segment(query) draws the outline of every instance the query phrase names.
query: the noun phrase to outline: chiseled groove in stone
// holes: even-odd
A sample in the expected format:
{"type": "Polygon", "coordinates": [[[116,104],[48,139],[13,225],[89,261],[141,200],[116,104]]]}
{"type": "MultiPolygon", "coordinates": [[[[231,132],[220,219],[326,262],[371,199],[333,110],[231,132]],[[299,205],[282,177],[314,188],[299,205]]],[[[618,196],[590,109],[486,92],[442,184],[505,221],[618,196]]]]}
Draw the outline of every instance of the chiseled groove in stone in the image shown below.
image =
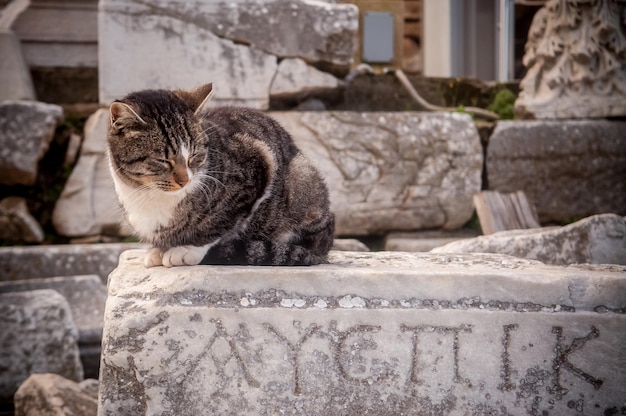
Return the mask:
{"type": "MultiPolygon", "coordinates": [[[[368,298],[351,294],[332,296],[309,296],[297,293],[272,289],[253,293],[245,292],[216,292],[195,290],[168,294],[161,291],[154,291],[149,298],[143,293],[137,292],[117,296],[129,300],[149,300],[153,297],[157,300],[155,306],[161,307],[175,305],[194,307],[202,306],[206,307],[230,309],[247,308],[285,308],[308,309],[417,309],[440,310],[448,309],[459,310],[477,309],[488,311],[527,312],[576,312],[576,308],[571,306],[559,304],[545,305],[529,302],[516,302],[493,300],[483,302],[479,297],[471,298],[461,298],[454,302],[447,300],[410,298],[406,299],[396,299],[368,298]]],[[[626,314],[626,305],[621,308],[609,308],[603,305],[599,305],[591,309],[598,313],[605,313],[609,312],[626,314]]]]}

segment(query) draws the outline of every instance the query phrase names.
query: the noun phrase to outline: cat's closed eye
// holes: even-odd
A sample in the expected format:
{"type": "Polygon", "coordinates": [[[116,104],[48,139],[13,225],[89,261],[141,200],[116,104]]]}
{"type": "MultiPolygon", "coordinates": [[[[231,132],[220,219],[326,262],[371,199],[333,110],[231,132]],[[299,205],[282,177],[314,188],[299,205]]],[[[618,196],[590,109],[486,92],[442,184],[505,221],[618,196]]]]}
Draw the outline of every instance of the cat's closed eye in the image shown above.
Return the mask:
{"type": "Polygon", "coordinates": [[[190,168],[195,169],[202,167],[206,160],[206,156],[200,155],[194,155],[189,158],[187,163],[190,168]]]}
{"type": "Polygon", "coordinates": [[[156,158],[153,160],[165,166],[171,166],[171,162],[167,159],[156,158]]]}

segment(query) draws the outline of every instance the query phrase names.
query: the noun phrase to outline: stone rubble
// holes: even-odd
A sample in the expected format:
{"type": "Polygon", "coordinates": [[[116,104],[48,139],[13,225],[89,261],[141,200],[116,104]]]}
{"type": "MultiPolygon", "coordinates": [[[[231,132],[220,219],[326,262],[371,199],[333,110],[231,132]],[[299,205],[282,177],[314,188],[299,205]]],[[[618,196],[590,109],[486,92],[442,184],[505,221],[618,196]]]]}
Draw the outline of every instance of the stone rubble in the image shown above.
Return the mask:
{"type": "Polygon", "coordinates": [[[431,251],[435,253],[494,253],[505,254],[521,258],[538,260],[547,264],[564,265],[585,263],[598,264],[619,264],[626,265],[626,217],[619,216],[614,214],[602,214],[589,217],[563,227],[551,227],[522,230],[501,231],[490,235],[452,242],[431,251]]]}
{"type": "Polygon", "coordinates": [[[446,231],[436,230],[430,230],[411,232],[392,232],[387,234],[384,241],[383,251],[420,252],[427,252],[437,247],[439,247],[451,242],[472,238],[480,235],[480,231],[468,229],[463,229],[459,230],[446,231]]]}
{"type": "Polygon", "coordinates": [[[0,281],[11,281],[49,277],[88,275],[98,275],[103,283],[106,284],[108,276],[118,264],[118,260],[121,253],[129,249],[147,248],[147,244],[135,243],[108,243],[106,244],[84,244],[68,245],[0,247],[0,281]]]}
{"type": "Polygon", "coordinates": [[[0,27],[0,51],[2,51],[3,58],[0,62],[0,101],[9,100],[34,100],[36,97],[34,88],[30,73],[22,52],[19,38],[14,32],[9,29],[4,27],[0,27]]]}
{"type": "Polygon", "coordinates": [[[83,372],[78,345],[78,331],[72,317],[71,309],[64,297],[54,290],[46,289],[24,292],[0,293],[0,346],[0,360],[2,367],[0,374],[0,402],[10,401],[21,383],[34,373],[55,373],[77,382],[83,380],[83,372]]]}
{"type": "MultiPolygon", "coordinates": [[[[100,103],[107,104],[137,90],[151,88],[191,88],[209,82],[214,82],[213,105],[242,105],[263,109],[269,108],[270,88],[275,77],[283,77],[277,61],[282,58],[293,58],[311,63],[326,64],[347,72],[352,62],[356,45],[355,39],[358,28],[358,9],[355,5],[305,1],[232,2],[227,5],[206,0],[189,4],[183,1],[142,3],[125,0],[107,0],[100,3],[99,27],[99,47],[100,103]],[[177,70],[166,70],[174,63],[177,70]],[[306,36],[294,36],[299,33],[306,33],[306,36]]],[[[324,78],[324,87],[338,81],[328,74],[324,78]]],[[[301,77],[303,84],[295,87],[300,90],[308,88],[309,81],[301,77]]],[[[277,84],[278,94],[284,94],[284,88],[277,84]]],[[[320,79],[322,75],[308,69],[320,79]]]]}
{"type": "Polygon", "coordinates": [[[24,198],[18,197],[8,197],[0,200],[0,239],[14,242],[41,243],[44,239],[44,233],[41,227],[35,218],[30,213],[24,198]]]}
{"type": "Polygon", "coordinates": [[[429,228],[458,229],[471,218],[473,212],[472,195],[481,189],[482,156],[480,141],[476,128],[467,114],[449,113],[387,112],[367,113],[330,111],[305,113],[293,112],[270,112],[292,136],[303,153],[314,162],[326,180],[330,194],[331,208],[336,216],[336,235],[353,235],[383,234],[392,230],[411,230],[429,228]]]}
{"type": "Polygon", "coordinates": [[[78,383],[55,374],[34,374],[27,378],[17,391],[15,395],[15,416],[97,416],[97,381],[93,379],[88,379],[78,383]]]}
{"type": "Polygon", "coordinates": [[[52,139],[56,127],[63,119],[63,111],[61,106],[32,101],[0,101],[0,154],[0,185],[34,185],[37,175],[37,165],[47,150],[52,139]]]}
{"type": "Polygon", "coordinates": [[[123,221],[110,174],[108,164],[106,140],[109,121],[109,109],[100,109],[87,120],[84,131],[85,136],[78,161],[66,183],[54,209],[52,221],[57,232],[61,235],[71,237],[102,234],[104,232],[119,234],[122,229],[120,225],[123,221]]]}
{"type": "Polygon", "coordinates": [[[626,137],[626,121],[608,120],[510,120],[498,122],[487,147],[486,166],[488,189],[505,193],[523,191],[536,209],[541,223],[555,222],[562,223],[596,214],[611,213],[626,215],[626,137]]]}
{"type": "Polygon", "coordinates": [[[326,93],[331,93],[337,90],[340,86],[339,80],[330,74],[321,71],[307,64],[304,60],[297,58],[288,58],[281,61],[278,66],[277,72],[272,82],[270,90],[270,99],[277,99],[286,98],[297,100],[314,95],[318,95],[326,93]]]}
{"type": "Polygon", "coordinates": [[[84,276],[78,276],[43,278],[32,279],[4,282],[0,280],[0,293],[19,292],[26,292],[34,290],[49,289],[54,290],[64,297],[68,303],[71,310],[71,314],[78,331],[78,345],[84,373],[86,377],[97,378],[100,359],[104,310],[106,298],[106,288],[98,275],[88,275],[84,276]]]}
{"type": "Polygon", "coordinates": [[[369,252],[370,250],[366,245],[357,239],[340,238],[342,239],[335,239],[331,250],[346,251],[352,251],[369,252]]]}

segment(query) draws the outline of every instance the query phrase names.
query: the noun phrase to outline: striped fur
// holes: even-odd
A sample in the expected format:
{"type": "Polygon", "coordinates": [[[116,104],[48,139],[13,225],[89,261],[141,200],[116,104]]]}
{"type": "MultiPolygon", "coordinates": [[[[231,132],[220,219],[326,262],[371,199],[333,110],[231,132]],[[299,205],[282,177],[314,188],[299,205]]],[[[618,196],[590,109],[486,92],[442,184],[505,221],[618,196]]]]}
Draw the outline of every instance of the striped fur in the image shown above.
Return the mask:
{"type": "Polygon", "coordinates": [[[333,241],[334,217],[329,210],[328,191],[319,173],[300,152],[289,135],[275,120],[260,112],[242,108],[222,108],[203,111],[202,107],[211,89],[210,84],[193,91],[150,90],[134,93],[111,105],[111,124],[108,137],[110,167],[118,198],[128,220],[142,240],[155,246],[146,257],[145,266],[203,264],[304,265],[324,263],[333,241]]]}

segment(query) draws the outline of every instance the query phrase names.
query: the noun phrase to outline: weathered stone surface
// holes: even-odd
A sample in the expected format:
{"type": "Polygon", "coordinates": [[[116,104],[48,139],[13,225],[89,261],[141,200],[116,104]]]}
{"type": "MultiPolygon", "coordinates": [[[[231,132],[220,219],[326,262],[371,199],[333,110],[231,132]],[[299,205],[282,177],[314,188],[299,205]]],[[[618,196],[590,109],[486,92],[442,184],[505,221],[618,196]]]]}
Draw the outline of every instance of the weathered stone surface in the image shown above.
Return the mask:
{"type": "Polygon", "coordinates": [[[60,106],[38,102],[26,101],[2,101],[0,107],[0,184],[9,185],[34,185],[37,174],[37,163],[44,155],[53,137],[56,125],[63,119],[63,111],[60,106]]]}
{"type": "Polygon", "coordinates": [[[447,255],[395,253],[330,253],[331,264],[302,268],[198,267],[145,269],[140,262],[145,252],[125,252],[120,267],[111,275],[105,323],[99,406],[99,415],[136,414],[230,414],[236,408],[238,414],[393,415],[543,414],[569,414],[577,407],[580,414],[595,415],[623,405],[626,329],[626,268],[583,269],[548,266],[536,262],[495,255],[447,255]]]}
{"type": "Polygon", "coordinates": [[[94,379],[86,380],[80,383],[66,379],[56,374],[33,374],[21,385],[15,395],[15,416],[95,416],[97,412],[97,391],[93,391],[94,379]]]}
{"type": "Polygon", "coordinates": [[[31,215],[24,199],[19,197],[8,197],[0,201],[0,240],[35,243],[36,242],[42,242],[44,238],[44,234],[42,229],[38,222],[31,215]]]}
{"type": "Polygon", "coordinates": [[[0,293],[19,292],[46,289],[52,289],[59,293],[67,300],[72,312],[72,316],[81,336],[89,339],[100,338],[106,293],[106,289],[99,276],[95,275],[86,275],[84,276],[76,276],[41,278],[25,280],[7,281],[0,282],[0,293]]]}
{"type": "Polygon", "coordinates": [[[45,289],[52,289],[62,295],[67,301],[70,307],[73,319],[79,332],[79,341],[86,343],[98,342],[101,338],[104,309],[106,298],[106,287],[98,275],[84,275],[82,276],[74,276],[28,279],[29,280],[4,281],[0,282],[0,293],[17,292],[45,289]]]}
{"type": "Polygon", "coordinates": [[[271,98],[285,98],[300,99],[312,94],[321,94],[336,90],[340,85],[339,80],[332,75],[321,71],[309,65],[301,59],[295,58],[289,58],[281,61],[278,67],[276,75],[271,84],[270,93],[271,98]]]}
{"type": "Polygon", "coordinates": [[[504,231],[485,236],[453,242],[437,248],[431,251],[439,253],[500,253],[522,258],[539,260],[548,264],[563,265],[581,263],[604,264],[626,264],[626,218],[613,214],[604,214],[590,217],[563,227],[554,227],[525,230],[516,230],[504,231]]]}
{"type": "Polygon", "coordinates": [[[482,152],[478,134],[468,114],[403,112],[385,113],[328,112],[286,113],[271,113],[292,135],[298,145],[320,170],[329,187],[331,208],[336,215],[337,235],[354,235],[381,234],[391,230],[411,230],[442,227],[449,229],[459,228],[470,219],[473,211],[472,195],[481,189],[482,152]]]}
{"type": "Polygon", "coordinates": [[[427,252],[437,247],[439,247],[451,242],[476,237],[481,233],[471,229],[462,229],[460,230],[447,231],[443,230],[429,230],[413,232],[393,232],[386,235],[384,243],[384,251],[390,251],[415,252],[427,252]]]}
{"type": "Polygon", "coordinates": [[[214,103],[244,105],[264,109],[268,108],[270,86],[277,69],[277,57],[297,57],[309,62],[320,62],[347,70],[353,60],[358,26],[358,10],[356,6],[318,1],[241,1],[221,2],[206,0],[190,3],[182,1],[162,1],[142,2],[130,0],[107,0],[100,2],[99,35],[100,103],[109,103],[135,90],[150,88],[191,88],[213,80],[215,89],[214,103]],[[163,70],[174,65],[177,70],[163,70]]]}
{"type": "MultiPolygon", "coordinates": [[[[214,104],[233,104],[268,109],[269,99],[269,89],[277,67],[277,58],[255,47],[249,47],[215,35],[204,21],[212,19],[211,15],[205,15],[205,9],[212,5],[207,1],[191,3],[183,2],[144,2],[113,0],[100,1],[99,26],[99,64],[100,102],[107,104],[135,90],[161,88],[193,88],[208,82],[214,82],[214,104]]],[[[223,9],[224,5],[214,3],[216,7],[223,9]]]]}
{"type": "Polygon", "coordinates": [[[393,238],[386,238],[385,243],[385,251],[419,252],[427,252],[433,249],[447,244],[459,240],[459,238],[432,238],[424,239],[400,237],[395,237],[393,238]]]}
{"type": "Polygon", "coordinates": [[[347,251],[351,251],[368,252],[371,250],[365,244],[360,241],[356,239],[351,239],[345,238],[347,239],[335,239],[331,250],[347,251]]]}
{"type": "Polygon", "coordinates": [[[521,93],[515,104],[515,110],[518,117],[551,119],[558,118],[582,118],[616,116],[626,116],[626,35],[626,22],[622,17],[626,12],[626,7],[623,2],[596,2],[574,1],[566,5],[559,0],[550,0],[536,13],[529,31],[523,62],[528,69],[521,83],[521,93]]]}
{"type": "Polygon", "coordinates": [[[34,88],[28,67],[23,56],[19,38],[10,30],[0,27],[0,52],[4,58],[0,62],[0,101],[9,100],[35,100],[35,95],[34,88]]]}
{"type": "Polygon", "coordinates": [[[112,243],[110,244],[87,244],[65,245],[0,247],[0,280],[10,281],[48,277],[70,276],[97,274],[101,279],[106,284],[108,276],[117,265],[120,254],[125,250],[148,247],[144,244],[134,243],[112,243]]]}
{"type": "Polygon", "coordinates": [[[79,357],[79,352],[77,344],[78,332],[72,318],[71,310],[66,300],[56,291],[47,289],[27,292],[7,293],[0,294],[0,347],[0,363],[0,402],[10,400],[21,383],[32,373],[54,373],[75,381],[80,381],[83,377],[83,370],[79,357]]]}
{"type": "Polygon", "coordinates": [[[110,174],[106,152],[106,140],[109,121],[109,113],[107,109],[100,109],[87,120],[85,127],[85,137],[78,161],[67,181],[53,212],[53,224],[56,230],[60,235],[72,237],[101,234],[105,231],[112,233],[124,233],[120,225],[123,220],[118,203],[110,174]]]}
{"type": "Polygon", "coordinates": [[[568,121],[503,121],[499,122],[489,142],[486,167],[489,189],[505,193],[522,190],[535,206],[541,222],[565,222],[595,214],[610,213],[626,215],[626,122],[602,120],[568,121]]]}
{"type": "MultiPolygon", "coordinates": [[[[280,57],[298,57],[310,62],[323,62],[346,67],[351,65],[357,45],[358,23],[359,19],[358,8],[351,4],[339,4],[329,1],[301,1],[297,0],[279,1],[264,0],[257,2],[242,0],[230,1],[226,8],[224,3],[209,0],[202,3],[205,13],[200,23],[221,37],[244,43],[280,57]]],[[[192,8],[180,1],[185,13],[197,15],[197,5],[192,8]]]]}

